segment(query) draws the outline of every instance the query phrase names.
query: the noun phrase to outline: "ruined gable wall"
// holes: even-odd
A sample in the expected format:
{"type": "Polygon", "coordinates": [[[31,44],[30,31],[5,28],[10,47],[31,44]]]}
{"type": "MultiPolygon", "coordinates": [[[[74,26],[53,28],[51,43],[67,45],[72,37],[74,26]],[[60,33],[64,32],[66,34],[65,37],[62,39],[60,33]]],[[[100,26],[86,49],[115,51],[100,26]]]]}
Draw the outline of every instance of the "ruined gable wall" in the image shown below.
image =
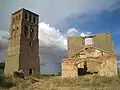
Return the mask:
{"type": "Polygon", "coordinates": [[[84,40],[82,37],[78,36],[74,36],[72,37],[68,37],[68,57],[72,57],[74,55],[83,48],[84,40]]]}
{"type": "Polygon", "coordinates": [[[112,41],[110,33],[106,33],[104,34],[97,34],[93,37],[94,43],[94,45],[98,48],[102,49],[110,53],[114,53],[114,48],[113,41],[112,41]]]}

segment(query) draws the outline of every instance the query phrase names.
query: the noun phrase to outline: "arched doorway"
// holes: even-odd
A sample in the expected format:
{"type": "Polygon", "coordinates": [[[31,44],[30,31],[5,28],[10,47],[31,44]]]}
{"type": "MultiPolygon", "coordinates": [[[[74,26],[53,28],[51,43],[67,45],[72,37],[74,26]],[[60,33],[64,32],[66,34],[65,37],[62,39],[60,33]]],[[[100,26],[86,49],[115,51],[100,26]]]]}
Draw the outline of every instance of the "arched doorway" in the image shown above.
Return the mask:
{"type": "Polygon", "coordinates": [[[83,67],[79,67],[77,68],[78,72],[77,70],[78,73],[78,77],[79,76],[87,74],[87,62],[85,62],[87,61],[83,62],[83,67]]]}
{"type": "Polygon", "coordinates": [[[98,74],[98,68],[96,68],[100,65],[100,61],[96,60],[92,59],[94,60],[82,60],[76,63],[77,70],[78,76],[89,74],[98,74]]]}

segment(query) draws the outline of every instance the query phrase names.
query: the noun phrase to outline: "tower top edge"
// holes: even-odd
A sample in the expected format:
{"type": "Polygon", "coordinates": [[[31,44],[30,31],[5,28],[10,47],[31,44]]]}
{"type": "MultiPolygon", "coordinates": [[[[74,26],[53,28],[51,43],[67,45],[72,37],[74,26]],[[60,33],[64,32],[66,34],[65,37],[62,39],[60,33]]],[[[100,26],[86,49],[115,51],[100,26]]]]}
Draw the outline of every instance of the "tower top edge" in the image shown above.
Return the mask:
{"type": "Polygon", "coordinates": [[[22,11],[23,12],[27,11],[28,12],[33,14],[37,16],[40,16],[38,14],[27,9],[23,8],[22,8],[18,10],[17,10],[11,14],[14,15],[17,13],[22,11]]]}

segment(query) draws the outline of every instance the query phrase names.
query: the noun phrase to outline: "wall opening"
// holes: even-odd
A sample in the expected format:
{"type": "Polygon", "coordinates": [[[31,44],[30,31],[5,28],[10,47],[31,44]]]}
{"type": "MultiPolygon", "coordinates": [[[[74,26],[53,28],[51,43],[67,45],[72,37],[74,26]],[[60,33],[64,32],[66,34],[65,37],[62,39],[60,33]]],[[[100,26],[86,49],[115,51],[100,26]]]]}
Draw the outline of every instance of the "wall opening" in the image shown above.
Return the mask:
{"type": "Polygon", "coordinates": [[[30,38],[33,39],[34,37],[34,31],[32,27],[30,30],[30,38]]]}
{"type": "Polygon", "coordinates": [[[36,23],[36,19],[34,15],[33,19],[33,23],[36,23]]]}
{"type": "Polygon", "coordinates": [[[27,37],[28,33],[28,28],[25,24],[24,29],[24,36],[27,37]]]}
{"type": "Polygon", "coordinates": [[[31,76],[33,73],[33,69],[31,67],[29,70],[29,75],[31,76]]]}
{"type": "Polygon", "coordinates": [[[25,12],[25,18],[27,21],[28,16],[27,12],[25,12]]]}
{"type": "Polygon", "coordinates": [[[31,14],[29,14],[29,20],[31,23],[32,18],[31,14]]]}
{"type": "Polygon", "coordinates": [[[90,69],[92,68],[88,66],[86,61],[85,61],[82,69],[80,66],[78,69],[78,76],[80,76],[90,74],[98,74],[98,71],[96,71],[96,66],[94,71],[93,69],[92,72],[90,69]]]}
{"type": "Polygon", "coordinates": [[[87,74],[87,64],[88,63],[84,62],[84,68],[78,68],[78,76],[84,75],[87,74]]]}
{"type": "Polygon", "coordinates": [[[93,45],[93,38],[85,38],[85,45],[93,45]]]}

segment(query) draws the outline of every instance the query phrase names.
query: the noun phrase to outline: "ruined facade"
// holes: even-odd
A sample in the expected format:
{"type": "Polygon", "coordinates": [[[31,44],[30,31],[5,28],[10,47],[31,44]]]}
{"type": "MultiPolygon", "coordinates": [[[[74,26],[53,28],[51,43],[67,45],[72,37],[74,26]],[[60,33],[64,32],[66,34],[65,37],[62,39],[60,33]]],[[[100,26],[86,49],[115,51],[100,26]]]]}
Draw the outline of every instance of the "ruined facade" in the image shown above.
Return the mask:
{"type": "Polygon", "coordinates": [[[113,76],[117,75],[117,70],[116,57],[114,51],[114,47],[112,39],[110,33],[105,33],[103,34],[97,34],[93,36],[84,37],[78,36],[74,36],[68,37],[68,58],[62,60],[62,77],[73,77],[82,75],[93,74],[97,74],[101,76],[113,76]]]}
{"type": "Polygon", "coordinates": [[[40,74],[39,53],[39,48],[38,31],[38,26],[39,16],[36,14],[32,12],[25,9],[20,9],[11,15],[10,33],[10,36],[8,42],[8,51],[7,56],[5,62],[5,67],[4,71],[5,75],[8,75],[13,73],[14,71],[23,70],[25,76],[34,75],[38,75],[40,74]]]}

